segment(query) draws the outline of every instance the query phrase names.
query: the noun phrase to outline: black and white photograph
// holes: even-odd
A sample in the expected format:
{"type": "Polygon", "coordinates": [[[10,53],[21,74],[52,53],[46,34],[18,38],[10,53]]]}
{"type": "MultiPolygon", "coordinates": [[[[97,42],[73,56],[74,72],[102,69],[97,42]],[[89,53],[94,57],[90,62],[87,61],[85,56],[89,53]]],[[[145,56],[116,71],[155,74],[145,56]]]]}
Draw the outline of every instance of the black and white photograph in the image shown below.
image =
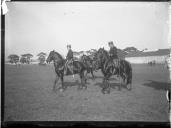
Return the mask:
{"type": "Polygon", "coordinates": [[[88,2],[71,2],[67,1],[49,2],[17,2],[6,2],[8,11],[5,15],[5,46],[4,53],[5,57],[4,76],[4,121],[118,121],[137,122],[135,121],[146,122],[169,122],[170,106],[168,98],[170,93],[171,81],[171,47],[170,22],[169,18],[171,13],[170,2],[104,2],[100,1],[88,2]]]}

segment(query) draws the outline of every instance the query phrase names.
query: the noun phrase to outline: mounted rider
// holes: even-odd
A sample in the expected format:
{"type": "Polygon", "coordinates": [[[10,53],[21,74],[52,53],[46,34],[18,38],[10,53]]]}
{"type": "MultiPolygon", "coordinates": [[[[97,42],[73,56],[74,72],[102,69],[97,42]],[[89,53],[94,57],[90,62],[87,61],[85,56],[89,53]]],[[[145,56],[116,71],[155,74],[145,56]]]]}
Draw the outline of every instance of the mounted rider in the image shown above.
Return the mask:
{"type": "MultiPolygon", "coordinates": [[[[71,73],[74,74],[73,71],[73,52],[71,48],[71,45],[67,45],[67,48],[68,52],[66,57],[65,70],[65,75],[67,72],[67,67],[68,67],[71,73]]],[[[74,78],[74,75],[73,76],[74,78]]]]}
{"type": "Polygon", "coordinates": [[[114,64],[117,68],[119,65],[119,59],[117,53],[117,49],[114,45],[113,41],[109,41],[108,44],[108,45],[110,48],[109,52],[110,60],[113,61],[114,64]]]}
{"type": "Polygon", "coordinates": [[[117,50],[118,49],[114,46],[113,41],[109,41],[111,42],[108,42],[109,48],[110,46],[109,55],[112,60],[114,59],[118,59],[117,50]]]}

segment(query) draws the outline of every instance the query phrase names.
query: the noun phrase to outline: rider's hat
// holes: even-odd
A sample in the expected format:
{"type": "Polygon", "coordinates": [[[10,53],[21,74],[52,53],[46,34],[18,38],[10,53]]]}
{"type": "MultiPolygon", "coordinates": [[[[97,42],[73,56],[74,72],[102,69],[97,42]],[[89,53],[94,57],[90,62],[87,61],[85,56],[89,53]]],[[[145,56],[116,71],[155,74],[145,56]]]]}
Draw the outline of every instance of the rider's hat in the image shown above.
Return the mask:
{"type": "Polygon", "coordinates": [[[70,43],[68,46],[67,44],[67,49],[68,47],[71,48],[71,47],[70,43]]]}
{"type": "Polygon", "coordinates": [[[108,43],[109,45],[113,45],[113,41],[109,41],[108,43]]]}

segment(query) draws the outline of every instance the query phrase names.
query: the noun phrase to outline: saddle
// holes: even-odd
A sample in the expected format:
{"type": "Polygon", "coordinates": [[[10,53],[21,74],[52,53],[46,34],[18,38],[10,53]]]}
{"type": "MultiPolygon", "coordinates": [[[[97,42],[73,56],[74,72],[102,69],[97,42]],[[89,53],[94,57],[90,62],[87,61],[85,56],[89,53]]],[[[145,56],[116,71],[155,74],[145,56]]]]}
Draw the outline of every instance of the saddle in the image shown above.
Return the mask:
{"type": "Polygon", "coordinates": [[[113,58],[115,59],[112,59],[112,63],[113,62],[115,67],[119,67],[119,59],[116,58],[117,59],[113,58]]]}
{"type": "Polygon", "coordinates": [[[74,60],[72,58],[71,60],[67,60],[64,66],[64,71],[66,75],[68,72],[68,68],[69,70],[73,75],[73,64],[74,60]]]}

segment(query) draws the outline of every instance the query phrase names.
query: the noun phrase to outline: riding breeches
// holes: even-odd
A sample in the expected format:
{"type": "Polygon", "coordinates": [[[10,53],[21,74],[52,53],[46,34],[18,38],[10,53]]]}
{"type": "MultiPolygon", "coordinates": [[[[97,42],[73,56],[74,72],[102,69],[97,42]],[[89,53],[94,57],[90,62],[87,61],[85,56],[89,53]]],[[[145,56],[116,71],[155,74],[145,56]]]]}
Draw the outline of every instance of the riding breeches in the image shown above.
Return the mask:
{"type": "Polygon", "coordinates": [[[68,68],[73,75],[73,60],[67,60],[66,64],[65,65],[66,70],[67,68],[68,66],[68,68]]]}

